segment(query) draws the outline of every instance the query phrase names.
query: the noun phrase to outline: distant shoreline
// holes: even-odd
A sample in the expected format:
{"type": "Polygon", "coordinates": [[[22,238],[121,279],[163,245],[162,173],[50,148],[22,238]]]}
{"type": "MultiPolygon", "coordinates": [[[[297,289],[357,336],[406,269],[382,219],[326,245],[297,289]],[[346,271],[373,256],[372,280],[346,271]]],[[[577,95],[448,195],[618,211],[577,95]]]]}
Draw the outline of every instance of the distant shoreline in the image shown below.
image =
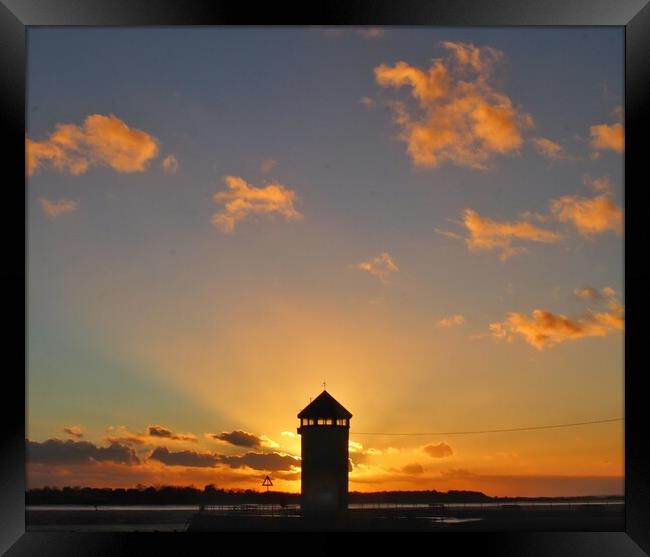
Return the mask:
{"type": "MultiPolygon", "coordinates": [[[[138,488],[118,489],[104,488],[51,488],[33,489],[26,491],[26,505],[30,507],[57,506],[115,506],[119,507],[150,506],[185,506],[255,504],[271,504],[286,505],[299,504],[301,494],[275,491],[263,492],[251,490],[226,490],[208,486],[201,490],[196,488],[167,486],[159,487],[140,487],[138,488]]],[[[624,502],[624,495],[605,495],[538,497],[512,496],[496,497],[475,491],[453,491],[441,492],[435,490],[403,491],[349,492],[349,504],[439,504],[474,503],[489,504],[530,502],[535,503],[557,503],[613,501],[624,502]]]]}
{"type": "MultiPolygon", "coordinates": [[[[356,509],[387,508],[395,507],[404,508],[431,508],[444,507],[458,509],[478,508],[482,509],[504,507],[545,507],[582,506],[625,505],[624,498],[609,498],[521,498],[516,500],[511,498],[489,501],[433,503],[383,502],[350,503],[349,507],[352,511],[356,509]]],[[[41,505],[26,505],[26,511],[56,512],[61,511],[138,511],[199,511],[204,507],[220,507],[233,510],[237,508],[250,506],[264,508],[274,508],[278,507],[299,508],[299,503],[295,502],[284,505],[273,503],[249,504],[245,503],[204,505],[198,504],[178,504],[172,503],[156,505],[136,504],[129,505],[123,504],[104,504],[100,505],[84,504],[68,504],[64,503],[41,505]]]]}

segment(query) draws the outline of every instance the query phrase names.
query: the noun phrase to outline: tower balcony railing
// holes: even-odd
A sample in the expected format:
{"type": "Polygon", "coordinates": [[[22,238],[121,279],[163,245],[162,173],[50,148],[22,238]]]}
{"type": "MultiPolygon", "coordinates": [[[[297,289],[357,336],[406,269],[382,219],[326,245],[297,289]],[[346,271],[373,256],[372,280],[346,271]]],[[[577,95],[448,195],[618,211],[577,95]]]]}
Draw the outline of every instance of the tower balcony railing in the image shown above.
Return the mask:
{"type": "Polygon", "coordinates": [[[301,418],[301,427],[312,426],[328,426],[349,427],[349,420],[340,418],[301,418]]]}

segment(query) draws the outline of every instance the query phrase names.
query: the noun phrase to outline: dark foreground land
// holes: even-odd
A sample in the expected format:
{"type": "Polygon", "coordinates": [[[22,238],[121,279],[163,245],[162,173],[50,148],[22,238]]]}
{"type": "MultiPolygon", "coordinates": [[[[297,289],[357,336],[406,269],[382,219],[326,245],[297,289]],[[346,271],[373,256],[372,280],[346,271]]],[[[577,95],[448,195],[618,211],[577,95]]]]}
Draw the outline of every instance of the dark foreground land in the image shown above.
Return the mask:
{"type": "Polygon", "coordinates": [[[300,517],[294,511],[283,514],[266,515],[253,512],[220,512],[188,510],[71,510],[51,511],[27,510],[27,531],[193,531],[197,532],[240,531],[578,531],[624,531],[624,505],[595,505],[591,504],[561,508],[510,506],[459,508],[432,507],[412,509],[387,508],[369,509],[353,509],[339,516],[300,517]]]}
{"type": "Polygon", "coordinates": [[[150,532],[169,532],[186,531],[196,510],[104,510],[100,511],[90,510],[26,510],[26,531],[91,532],[125,532],[129,531],[150,532]]]}

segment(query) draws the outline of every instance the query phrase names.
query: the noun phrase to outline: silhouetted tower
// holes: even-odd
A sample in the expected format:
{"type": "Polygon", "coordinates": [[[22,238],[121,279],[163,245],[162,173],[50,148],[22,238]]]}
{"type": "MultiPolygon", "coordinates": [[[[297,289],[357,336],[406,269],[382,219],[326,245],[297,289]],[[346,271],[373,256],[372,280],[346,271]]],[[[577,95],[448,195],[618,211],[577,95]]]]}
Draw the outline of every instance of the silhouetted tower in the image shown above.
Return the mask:
{"type": "Polygon", "coordinates": [[[324,391],[298,414],[301,424],[297,431],[301,436],[301,510],[308,512],[331,512],[347,510],[348,500],[348,485],[349,457],[348,448],[350,419],[353,415],[331,396],[327,391],[324,391]]]}

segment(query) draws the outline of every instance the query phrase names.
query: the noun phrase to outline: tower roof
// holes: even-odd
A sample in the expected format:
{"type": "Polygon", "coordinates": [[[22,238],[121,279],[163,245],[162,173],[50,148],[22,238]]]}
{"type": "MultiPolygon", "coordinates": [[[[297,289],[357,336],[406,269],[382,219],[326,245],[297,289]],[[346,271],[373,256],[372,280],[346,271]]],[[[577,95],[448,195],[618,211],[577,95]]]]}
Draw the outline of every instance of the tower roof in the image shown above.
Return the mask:
{"type": "Polygon", "coordinates": [[[304,418],[341,418],[350,419],[353,415],[337,401],[325,390],[299,413],[297,417],[301,419],[304,418]]]}

